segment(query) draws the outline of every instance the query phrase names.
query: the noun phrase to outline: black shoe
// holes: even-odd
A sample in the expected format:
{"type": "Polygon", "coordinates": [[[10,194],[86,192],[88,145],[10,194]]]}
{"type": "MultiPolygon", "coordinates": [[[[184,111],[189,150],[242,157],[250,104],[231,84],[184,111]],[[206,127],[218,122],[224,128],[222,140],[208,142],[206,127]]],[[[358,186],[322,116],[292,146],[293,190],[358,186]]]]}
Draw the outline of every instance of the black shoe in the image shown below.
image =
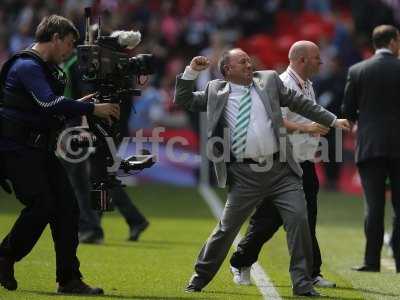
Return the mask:
{"type": "Polygon", "coordinates": [[[192,284],[188,284],[186,288],[185,287],[185,292],[189,293],[200,292],[201,292],[201,288],[196,286],[192,284]]]}
{"type": "Polygon", "coordinates": [[[130,234],[128,240],[131,241],[138,241],[138,240],[140,236],[143,232],[145,230],[146,230],[149,225],[149,222],[147,221],[145,221],[142,223],[132,227],[130,230],[130,234]]]}
{"type": "Polygon", "coordinates": [[[204,284],[205,282],[202,278],[197,275],[197,273],[194,273],[190,279],[188,284],[185,289],[185,292],[189,293],[200,292],[206,284],[204,284]]]}
{"type": "Polygon", "coordinates": [[[64,294],[70,294],[91,295],[99,295],[104,294],[104,293],[103,289],[95,287],[91,287],[83,282],[81,279],[74,279],[63,285],[59,285],[57,292],[57,293],[64,294]]]}
{"type": "Polygon", "coordinates": [[[87,231],[83,232],[80,232],[78,236],[79,242],[79,243],[96,244],[102,244],[104,240],[104,238],[103,234],[95,232],[96,231],[87,231]]]}
{"type": "Polygon", "coordinates": [[[0,285],[7,289],[8,290],[16,290],[18,285],[16,280],[14,276],[14,261],[4,257],[0,257],[0,285]]]}
{"type": "Polygon", "coordinates": [[[366,272],[380,272],[380,268],[379,267],[364,265],[360,266],[356,266],[351,268],[353,271],[366,272]]]}
{"type": "Polygon", "coordinates": [[[309,297],[323,297],[320,293],[313,289],[309,291],[304,293],[292,293],[296,296],[309,297]]]}

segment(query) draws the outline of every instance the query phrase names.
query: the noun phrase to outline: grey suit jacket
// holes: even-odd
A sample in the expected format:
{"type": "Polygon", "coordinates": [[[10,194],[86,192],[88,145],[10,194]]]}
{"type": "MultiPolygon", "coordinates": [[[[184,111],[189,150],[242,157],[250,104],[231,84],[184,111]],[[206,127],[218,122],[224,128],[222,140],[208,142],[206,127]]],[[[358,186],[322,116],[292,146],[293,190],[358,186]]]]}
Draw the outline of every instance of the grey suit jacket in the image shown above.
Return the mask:
{"type": "MultiPolygon", "coordinates": [[[[284,126],[280,107],[289,107],[289,109],[325,126],[330,126],[333,122],[336,116],[314,103],[299,93],[291,89],[286,88],[275,71],[256,71],[253,76],[254,85],[265,107],[267,113],[271,119],[273,128],[278,146],[280,144],[278,139],[284,138],[284,146],[280,150],[280,158],[287,161],[292,170],[299,176],[302,176],[302,171],[298,163],[294,160],[292,152],[292,147],[285,133],[280,132],[280,128],[284,126]]],[[[193,111],[207,111],[207,132],[209,140],[217,137],[224,138],[223,111],[229,96],[229,85],[227,81],[217,79],[209,82],[204,92],[202,91],[193,92],[195,84],[193,80],[183,80],[179,74],[176,82],[175,97],[174,101],[188,110],[193,111]]],[[[218,143],[208,143],[207,152],[208,157],[222,157],[221,160],[213,160],[219,187],[225,187],[227,178],[226,162],[230,162],[230,149],[229,134],[225,134],[224,143],[223,147],[218,143]]]]}

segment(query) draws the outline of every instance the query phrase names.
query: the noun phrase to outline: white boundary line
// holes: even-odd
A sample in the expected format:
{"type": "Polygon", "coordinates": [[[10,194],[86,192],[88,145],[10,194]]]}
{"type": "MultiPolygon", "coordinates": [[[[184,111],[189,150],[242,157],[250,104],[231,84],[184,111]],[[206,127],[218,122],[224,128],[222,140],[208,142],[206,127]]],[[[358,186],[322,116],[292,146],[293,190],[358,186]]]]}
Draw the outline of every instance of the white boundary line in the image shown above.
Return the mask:
{"type": "MultiPolygon", "coordinates": [[[[263,296],[263,299],[267,299],[282,300],[282,299],[268,276],[260,265],[257,262],[252,265],[251,272],[251,277],[252,279],[263,296]]],[[[202,196],[210,208],[213,214],[218,219],[221,215],[224,207],[216,194],[208,185],[201,184],[199,187],[199,192],[202,196]]],[[[236,248],[241,238],[240,232],[236,237],[233,244],[236,248]]]]}

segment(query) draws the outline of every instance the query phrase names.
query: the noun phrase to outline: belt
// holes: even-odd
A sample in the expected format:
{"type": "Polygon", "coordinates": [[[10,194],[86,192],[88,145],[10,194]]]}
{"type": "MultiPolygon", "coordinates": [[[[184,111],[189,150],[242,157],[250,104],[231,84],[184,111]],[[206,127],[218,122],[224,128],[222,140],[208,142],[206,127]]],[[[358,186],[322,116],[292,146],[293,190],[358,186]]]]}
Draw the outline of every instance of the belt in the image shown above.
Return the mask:
{"type": "MultiPolygon", "coordinates": [[[[262,164],[267,160],[258,161],[251,158],[249,158],[237,159],[235,156],[231,155],[231,159],[230,162],[240,163],[249,164],[262,164]]],[[[278,159],[279,159],[279,151],[274,153],[268,157],[272,157],[274,161],[278,159]]]]}

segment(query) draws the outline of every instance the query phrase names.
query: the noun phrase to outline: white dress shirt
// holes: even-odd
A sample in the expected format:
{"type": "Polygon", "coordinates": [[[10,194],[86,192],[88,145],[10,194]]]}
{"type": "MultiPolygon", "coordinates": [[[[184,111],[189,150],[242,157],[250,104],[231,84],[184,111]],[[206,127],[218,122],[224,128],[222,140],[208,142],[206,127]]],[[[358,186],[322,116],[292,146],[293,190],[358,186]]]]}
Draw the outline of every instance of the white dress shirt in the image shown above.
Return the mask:
{"type": "MultiPolygon", "coordinates": [[[[244,155],[244,158],[250,158],[258,161],[262,161],[266,159],[274,153],[278,151],[278,146],[277,139],[274,133],[271,120],[265,109],[264,105],[253,84],[251,84],[251,99],[252,103],[250,115],[250,122],[247,130],[246,147],[244,155]]],[[[232,144],[232,136],[235,128],[239,107],[240,101],[249,86],[244,86],[228,82],[230,90],[228,101],[223,113],[223,119],[224,123],[229,129],[232,144]]],[[[195,80],[200,73],[187,66],[182,76],[182,79],[187,80],[195,80]]]]}
{"type": "MultiPolygon", "coordinates": [[[[271,120],[265,109],[264,105],[253,84],[250,86],[251,92],[251,100],[252,102],[250,116],[250,122],[247,130],[246,147],[244,155],[244,158],[251,158],[255,160],[263,160],[274,153],[278,151],[278,147],[277,140],[273,131],[271,120]]],[[[228,101],[223,113],[225,124],[229,128],[231,135],[231,142],[233,141],[232,137],[236,124],[240,101],[240,100],[244,95],[249,87],[236,84],[229,82],[230,90],[228,101]]]]}
{"type": "MultiPolygon", "coordinates": [[[[295,133],[289,134],[289,139],[293,146],[293,155],[296,160],[301,161],[309,160],[313,160],[319,144],[319,136],[315,137],[307,133],[295,133]]],[[[316,100],[315,95],[312,85],[312,82],[309,80],[304,81],[292,68],[288,67],[286,71],[281,74],[280,77],[286,87],[293,89],[297,91],[313,101],[315,104],[316,100]]],[[[281,108],[283,117],[292,122],[299,124],[309,124],[314,122],[292,111],[288,107],[281,108]]]]}

